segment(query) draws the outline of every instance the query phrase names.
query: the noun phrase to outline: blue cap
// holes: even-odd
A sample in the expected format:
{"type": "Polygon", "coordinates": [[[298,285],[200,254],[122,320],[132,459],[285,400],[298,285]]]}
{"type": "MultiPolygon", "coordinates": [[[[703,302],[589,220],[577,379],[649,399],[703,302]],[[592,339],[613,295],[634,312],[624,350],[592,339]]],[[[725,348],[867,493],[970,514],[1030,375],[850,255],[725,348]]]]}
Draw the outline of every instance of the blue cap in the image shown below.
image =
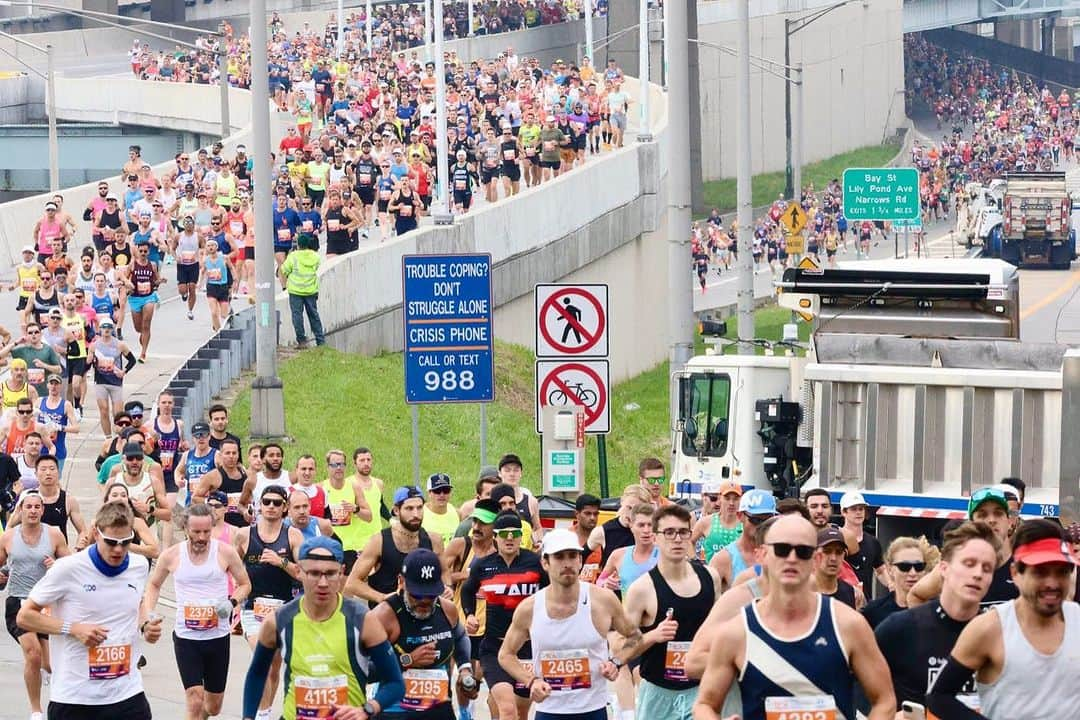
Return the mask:
{"type": "Polygon", "coordinates": [[[398,488],[394,493],[393,498],[393,505],[397,506],[401,504],[405,501],[412,498],[417,498],[424,499],[423,493],[418,487],[410,485],[398,488]]]}
{"type": "Polygon", "coordinates": [[[774,515],[778,514],[776,503],[776,499],[771,492],[760,489],[753,489],[742,495],[738,510],[748,515],[774,515]]]}
{"type": "Polygon", "coordinates": [[[344,556],[342,546],[338,541],[332,538],[324,536],[318,536],[305,540],[302,544],[299,553],[299,560],[309,559],[324,560],[330,560],[324,555],[329,554],[339,563],[344,562],[344,556]]]}

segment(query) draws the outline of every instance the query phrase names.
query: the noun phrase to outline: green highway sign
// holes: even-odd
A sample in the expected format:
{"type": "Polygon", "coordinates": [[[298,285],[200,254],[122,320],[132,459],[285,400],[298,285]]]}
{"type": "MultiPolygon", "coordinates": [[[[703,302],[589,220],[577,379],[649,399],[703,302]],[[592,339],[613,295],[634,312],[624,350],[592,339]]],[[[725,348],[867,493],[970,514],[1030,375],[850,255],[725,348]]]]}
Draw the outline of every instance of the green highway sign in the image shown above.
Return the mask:
{"type": "Polygon", "coordinates": [[[918,171],[914,168],[848,168],[843,171],[843,214],[850,221],[876,220],[881,221],[898,221],[913,220],[920,217],[919,189],[918,171]]]}

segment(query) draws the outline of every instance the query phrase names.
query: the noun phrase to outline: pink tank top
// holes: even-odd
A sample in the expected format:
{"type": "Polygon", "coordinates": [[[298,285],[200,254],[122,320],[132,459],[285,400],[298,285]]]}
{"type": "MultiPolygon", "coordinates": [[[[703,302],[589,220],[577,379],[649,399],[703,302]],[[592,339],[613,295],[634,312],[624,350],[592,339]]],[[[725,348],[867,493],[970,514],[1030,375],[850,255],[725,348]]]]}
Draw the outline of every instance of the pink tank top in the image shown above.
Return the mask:
{"type": "Polygon", "coordinates": [[[50,222],[46,220],[42,220],[39,228],[38,243],[38,253],[44,255],[52,255],[51,239],[61,236],[61,226],[58,221],[50,222]]]}

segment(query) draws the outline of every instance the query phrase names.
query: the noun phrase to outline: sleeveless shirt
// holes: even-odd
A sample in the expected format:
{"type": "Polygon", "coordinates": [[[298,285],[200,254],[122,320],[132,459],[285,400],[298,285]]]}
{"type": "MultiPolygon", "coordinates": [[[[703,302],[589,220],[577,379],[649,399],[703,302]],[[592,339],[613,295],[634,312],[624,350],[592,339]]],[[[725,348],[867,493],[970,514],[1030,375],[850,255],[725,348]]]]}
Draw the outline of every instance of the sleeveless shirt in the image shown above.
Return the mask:
{"type": "Polygon", "coordinates": [[[546,610],[546,598],[549,588],[542,589],[535,594],[530,633],[534,672],[551,686],[552,692],[542,705],[543,712],[567,716],[604,709],[607,702],[607,682],[599,670],[609,655],[607,639],[597,631],[591,615],[590,586],[586,583],[579,583],[579,597],[575,613],[568,618],[552,619],[546,610]]]}
{"type": "MultiPolygon", "coordinates": [[[[382,542],[379,568],[368,576],[368,583],[371,588],[382,593],[392,593],[397,589],[398,579],[401,572],[406,554],[400,551],[394,541],[391,527],[381,531],[382,542]]],[[[431,550],[432,546],[429,534],[422,527],[419,531],[419,547],[431,550]]]]}
{"type": "Polygon", "coordinates": [[[682,597],[672,589],[657,567],[648,572],[655,588],[656,602],[656,617],[653,623],[641,630],[649,632],[665,619],[668,611],[672,611],[672,618],[678,622],[678,628],[672,641],[652,645],[641,655],[640,676],[653,684],[671,690],[683,690],[697,686],[699,681],[688,678],[685,671],[685,657],[696,631],[703,625],[715,600],[715,584],[708,570],[701,563],[691,562],[690,566],[700,584],[699,592],[693,597],[682,597]]]}

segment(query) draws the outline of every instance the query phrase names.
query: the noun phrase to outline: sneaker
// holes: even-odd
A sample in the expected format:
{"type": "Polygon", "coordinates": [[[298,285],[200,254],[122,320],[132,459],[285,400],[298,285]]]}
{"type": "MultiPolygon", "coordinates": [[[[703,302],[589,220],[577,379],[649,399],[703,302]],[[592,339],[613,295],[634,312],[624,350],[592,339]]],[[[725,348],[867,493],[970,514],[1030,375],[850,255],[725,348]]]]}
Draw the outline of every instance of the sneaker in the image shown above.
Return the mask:
{"type": "Polygon", "coordinates": [[[147,665],[147,661],[145,655],[140,655],[140,656],[137,662],[137,668],[141,670],[143,668],[147,665]]]}
{"type": "Polygon", "coordinates": [[[271,709],[266,709],[264,710],[258,710],[255,717],[256,720],[271,720],[271,709]]]}
{"type": "Polygon", "coordinates": [[[74,410],[77,421],[81,423],[83,419],[83,413],[82,408],[76,408],[74,410]]]}
{"type": "Polygon", "coordinates": [[[30,720],[44,720],[44,715],[40,712],[32,712],[30,716],[30,720]]]}
{"type": "Polygon", "coordinates": [[[193,320],[194,319],[194,315],[192,311],[188,311],[187,313],[187,317],[189,320],[193,320]]]}

